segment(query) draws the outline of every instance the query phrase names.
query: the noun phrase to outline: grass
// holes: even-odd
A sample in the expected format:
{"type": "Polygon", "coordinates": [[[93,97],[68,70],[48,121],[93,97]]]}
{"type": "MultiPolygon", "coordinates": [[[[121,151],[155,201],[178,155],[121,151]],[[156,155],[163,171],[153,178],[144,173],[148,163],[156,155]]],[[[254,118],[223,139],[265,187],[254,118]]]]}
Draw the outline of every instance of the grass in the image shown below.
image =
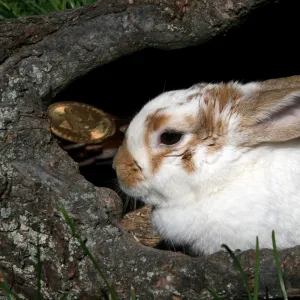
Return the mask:
{"type": "Polygon", "coordinates": [[[134,287],[131,287],[131,298],[132,300],[136,300],[135,290],[134,287]]]}
{"type": "Polygon", "coordinates": [[[12,298],[10,297],[13,297],[18,300],[20,299],[17,294],[13,293],[10,289],[7,283],[4,273],[1,273],[2,277],[3,277],[4,281],[3,283],[0,283],[0,290],[2,289],[5,293],[6,291],[7,299],[7,300],[11,300],[12,298]]]}
{"type": "MultiPolygon", "coordinates": [[[[255,259],[254,282],[254,293],[252,294],[250,290],[248,281],[244,271],[241,266],[236,256],[233,252],[227,245],[223,244],[222,247],[225,248],[233,260],[235,266],[239,271],[241,275],[242,280],[248,296],[248,300],[258,300],[259,294],[259,268],[260,264],[259,255],[259,240],[256,236],[256,248],[255,259]]],[[[281,289],[284,300],[287,300],[288,298],[284,283],[282,271],[280,266],[280,262],[277,248],[276,243],[275,232],[273,229],[272,234],[272,239],[274,256],[276,265],[277,275],[279,279],[281,289]]],[[[217,300],[221,299],[219,295],[207,287],[208,290],[215,299],[217,300]]]]}
{"type": "Polygon", "coordinates": [[[209,292],[214,298],[216,300],[221,300],[222,298],[214,291],[209,287],[207,285],[206,288],[209,292]]]}
{"type": "Polygon", "coordinates": [[[14,19],[26,16],[33,15],[38,15],[58,11],[69,9],[76,8],[83,6],[87,4],[93,3],[97,0],[0,0],[0,20],[10,19],[14,19]]]}
{"type": "Polygon", "coordinates": [[[281,288],[282,293],[284,300],[286,300],[288,299],[287,294],[284,283],[282,272],[280,265],[279,257],[276,244],[275,233],[273,229],[272,234],[272,236],[273,248],[276,265],[277,271],[278,276],[281,288]]]}
{"type": "MultiPolygon", "coordinates": [[[[223,244],[222,246],[229,254],[233,261],[235,266],[240,273],[246,291],[248,296],[248,300],[258,300],[259,292],[259,265],[260,267],[259,258],[259,240],[256,236],[255,268],[254,269],[254,291],[252,294],[251,291],[246,274],[241,266],[237,257],[231,249],[227,245],[223,244]]],[[[103,281],[109,292],[108,299],[113,300],[118,300],[117,294],[113,287],[109,283],[96,260],[89,250],[77,231],[72,221],[63,206],[60,206],[59,208],[73,236],[81,246],[86,256],[90,259],[98,273],[99,276],[103,281]]],[[[272,238],[274,255],[277,273],[283,297],[284,300],[288,299],[283,278],[279,257],[276,245],[275,233],[273,229],[272,234],[272,238]]],[[[41,265],[39,240],[37,245],[37,287],[36,300],[42,299],[41,294],[41,265]]],[[[20,299],[17,295],[10,290],[5,277],[3,273],[1,274],[5,282],[0,283],[0,291],[1,289],[7,294],[7,300],[20,299]]],[[[223,299],[213,290],[207,286],[206,288],[215,299],[218,300],[223,299]]],[[[136,296],[134,287],[131,287],[131,299],[135,300],[136,296]]],[[[66,299],[67,295],[63,295],[61,299],[66,299]]]]}
{"type": "Polygon", "coordinates": [[[259,240],[257,236],[256,238],[256,252],[255,267],[254,284],[254,294],[253,298],[254,300],[258,300],[259,292],[259,268],[260,264],[259,255],[259,240]]]}
{"type": "Polygon", "coordinates": [[[251,300],[252,300],[251,291],[248,282],[247,277],[238,260],[236,256],[233,252],[227,245],[223,244],[222,247],[226,249],[227,253],[228,252],[232,259],[236,268],[237,268],[241,275],[241,280],[242,278],[243,283],[248,295],[248,299],[251,300]]]}
{"type": "MultiPolygon", "coordinates": [[[[226,249],[227,253],[228,252],[232,259],[236,268],[237,268],[241,275],[242,280],[248,296],[248,300],[258,300],[259,292],[259,267],[260,263],[259,258],[259,240],[257,236],[256,238],[256,246],[255,259],[254,280],[254,291],[253,295],[252,295],[247,278],[247,277],[238,260],[236,256],[233,252],[227,245],[223,244],[222,247],[226,249]]],[[[218,299],[213,295],[216,300],[220,299],[218,295],[218,299]]]]}

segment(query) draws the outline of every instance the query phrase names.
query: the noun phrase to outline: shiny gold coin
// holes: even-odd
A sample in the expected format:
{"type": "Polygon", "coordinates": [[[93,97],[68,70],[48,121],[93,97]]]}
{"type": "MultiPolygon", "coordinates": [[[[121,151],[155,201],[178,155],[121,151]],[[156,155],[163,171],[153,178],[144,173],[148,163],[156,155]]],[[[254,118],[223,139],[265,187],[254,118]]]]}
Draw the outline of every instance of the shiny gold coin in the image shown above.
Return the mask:
{"type": "Polygon", "coordinates": [[[109,115],[103,111],[99,109],[89,105],[78,102],[60,102],[50,105],[48,109],[48,113],[51,123],[51,131],[56,135],[66,140],[77,143],[98,143],[102,141],[106,138],[113,135],[115,132],[115,123],[109,115]]]}

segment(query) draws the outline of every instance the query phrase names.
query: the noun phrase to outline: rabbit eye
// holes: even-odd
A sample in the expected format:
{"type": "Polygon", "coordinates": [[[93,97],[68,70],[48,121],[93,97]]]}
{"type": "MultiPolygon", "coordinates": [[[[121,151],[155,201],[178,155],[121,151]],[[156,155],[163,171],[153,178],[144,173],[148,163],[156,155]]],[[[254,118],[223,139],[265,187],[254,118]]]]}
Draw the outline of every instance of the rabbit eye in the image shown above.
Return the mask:
{"type": "Polygon", "coordinates": [[[160,139],[160,143],[164,144],[165,145],[173,145],[178,143],[181,139],[183,135],[182,133],[178,132],[174,132],[168,131],[170,132],[165,132],[161,134],[160,139]]]}

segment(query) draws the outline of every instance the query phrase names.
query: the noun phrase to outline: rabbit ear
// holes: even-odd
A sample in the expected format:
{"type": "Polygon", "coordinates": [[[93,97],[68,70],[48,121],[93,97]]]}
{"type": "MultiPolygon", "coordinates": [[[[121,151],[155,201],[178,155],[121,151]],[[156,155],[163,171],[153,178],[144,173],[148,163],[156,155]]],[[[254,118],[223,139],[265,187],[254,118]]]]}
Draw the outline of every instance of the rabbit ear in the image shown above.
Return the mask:
{"type": "Polygon", "coordinates": [[[244,99],[239,104],[237,110],[238,114],[241,116],[242,134],[242,144],[253,145],[265,142],[277,142],[286,141],[300,137],[300,88],[290,88],[288,89],[283,89],[259,91],[244,99]]]}

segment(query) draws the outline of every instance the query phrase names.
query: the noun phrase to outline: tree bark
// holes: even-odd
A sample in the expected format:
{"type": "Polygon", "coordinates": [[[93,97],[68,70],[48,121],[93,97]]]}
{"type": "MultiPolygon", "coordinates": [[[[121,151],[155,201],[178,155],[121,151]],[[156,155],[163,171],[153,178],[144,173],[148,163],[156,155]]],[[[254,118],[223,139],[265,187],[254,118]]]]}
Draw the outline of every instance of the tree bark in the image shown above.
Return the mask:
{"type": "MultiPolygon", "coordinates": [[[[86,244],[95,256],[109,282],[115,286],[120,299],[130,299],[130,286],[135,288],[138,299],[207,299],[211,297],[204,286],[208,285],[227,299],[240,299],[247,298],[240,274],[235,268],[227,253],[223,251],[210,256],[193,258],[179,253],[148,248],[138,243],[119,224],[122,207],[121,201],[113,191],[105,188],[97,188],[83,178],[79,173],[77,164],[57,145],[50,132],[45,113],[51,99],[77,77],[81,76],[93,69],[123,56],[148,47],[172,49],[201,44],[239,24],[251,11],[274,1],[268,0],[208,0],[156,1],[128,0],[111,1],[105,0],[79,9],[36,17],[31,17],[0,23],[0,207],[0,268],[13,291],[26,299],[34,299],[36,291],[37,238],[40,244],[42,265],[42,294],[44,299],[59,299],[65,293],[68,299],[98,299],[105,296],[105,286],[91,263],[73,237],[56,204],[62,203],[84,238],[86,244]]],[[[300,269],[299,265],[300,247],[280,251],[281,264],[290,298],[300,293],[300,269]]],[[[270,297],[280,297],[281,293],[272,250],[261,250],[260,296],[264,296],[267,287],[270,297]]],[[[238,255],[252,287],[255,252],[250,250],[238,255]]],[[[269,83],[273,86],[282,84],[300,86],[300,78],[294,77],[269,83]]]]}

